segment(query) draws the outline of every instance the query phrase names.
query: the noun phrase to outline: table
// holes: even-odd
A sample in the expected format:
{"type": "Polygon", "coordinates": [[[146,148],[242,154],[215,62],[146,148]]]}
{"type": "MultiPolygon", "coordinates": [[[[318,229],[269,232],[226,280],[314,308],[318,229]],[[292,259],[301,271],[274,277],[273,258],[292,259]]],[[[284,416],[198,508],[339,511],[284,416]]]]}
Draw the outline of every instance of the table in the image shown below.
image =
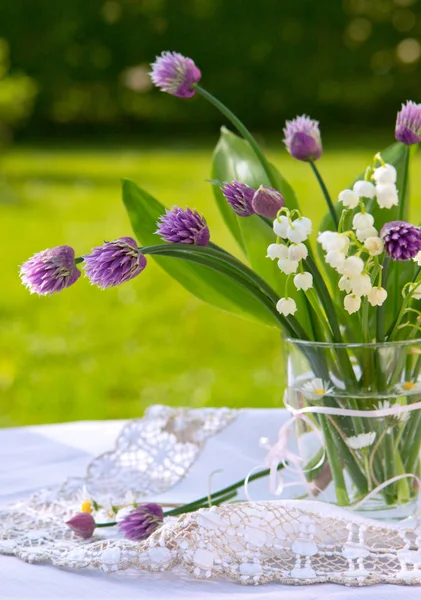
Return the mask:
{"type": "MultiPolygon", "coordinates": [[[[418,586],[406,587],[381,585],[362,588],[349,588],[333,584],[293,587],[276,584],[254,587],[241,586],[224,581],[197,581],[186,575],[170,573],[156,574],[128,572],[108,574],[60,569],[47,565],[30,565],[14,557],[0,556],[0,600],[17,599],[119,599],[172,600],[176,598],[203,600],[228,597],[232,600],[252,598],[256,600],[314,600],[318,598],[329,600],[366,600],[370,598],[390,600],[401,592],[407,600],[421,599],[421,590],[418,586]]],[[[24,497],[43,487],[59,484],[68,476],[83,476],[87,466],[95,455],[113,448],[115,440],[126,421],[91,421],[0,430],[0,506],[24,497]]],[[[206,489],[208,473],[224,465],[224,470],[216,476],[215,486],[221,487],[241,477],[262,461],[267,452],[257,443],[263,435],[275,440],[280,425],[287,417],[287,412],[281,409],[242,410],[237,418],[221,432],[207,441],[201,457],[208,468],[199,470],[196,463],[186,478],[168,493],[176,502],[194,499],[206,489]]],[[[270,498],[265,481],[258,481],[252,491],[259,499],[270,498]]]]}

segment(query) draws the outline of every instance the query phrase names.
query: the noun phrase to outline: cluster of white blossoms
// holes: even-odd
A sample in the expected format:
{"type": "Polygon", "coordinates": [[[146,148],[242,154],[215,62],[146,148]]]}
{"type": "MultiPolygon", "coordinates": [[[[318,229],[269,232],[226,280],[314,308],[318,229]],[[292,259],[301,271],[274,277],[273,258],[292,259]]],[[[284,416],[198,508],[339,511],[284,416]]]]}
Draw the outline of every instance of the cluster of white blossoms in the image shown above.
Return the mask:
{"type": "Polygon", "coordinates": [[[390,209],[394,206],[398,205],[398,191],[396,185],[397,173],[395,168],[389,164],[385,164],[372,170],[371,181],[360,181],[356,182],[352,189],[346,189],[339,194],[339,200],[345,208],[354,209],[360,204],[363,198],[372,199],[376,198],[377,203],[380,208],[390,209]]]}
{"type": "MultiPolygon", "coordinates": [[[[282,209],[287,214],[282,214],[275,219],[273,223],[273,229],[278,238],[277,242],[268,246],[267,253],[267,257],[273,260],[277,259],[277,263],[280,270],[287,275],[291,275],[295,274],[293,281],[296,289],[306,291],[313,287],[313,278],[312,274],[304,270],[301,262],[307,258],[308,254],[308,249],[304,243],[308,238],[312,231],[312,223],[310,219],[300,216],[294,219],[292,217],[296,211],[290,212],[286,209],[282,209]]],[[[284,297],[279,300],[277,304],[277,310],[286,317],[290,314],[294,314],[297,309],[296,303],[292,298],[284,297]]]]}

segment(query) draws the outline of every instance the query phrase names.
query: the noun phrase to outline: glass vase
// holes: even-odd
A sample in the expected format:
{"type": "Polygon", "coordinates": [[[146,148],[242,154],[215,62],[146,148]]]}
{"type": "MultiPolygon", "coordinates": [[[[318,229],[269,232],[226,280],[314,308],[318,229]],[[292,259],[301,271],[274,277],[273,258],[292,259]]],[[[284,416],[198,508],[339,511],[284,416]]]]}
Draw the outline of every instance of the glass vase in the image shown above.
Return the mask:
{"type": "Polygon", "coordinates": [[[334,344],[285,339],[284,346],[287,386],[286,403],[294,415],[301,474],[304,473],[310,495],[344,507],[349,506],[379,518],[399,518],[411,514],[419,490],[421,431],[421,339],[378,344],[334,344]]]}

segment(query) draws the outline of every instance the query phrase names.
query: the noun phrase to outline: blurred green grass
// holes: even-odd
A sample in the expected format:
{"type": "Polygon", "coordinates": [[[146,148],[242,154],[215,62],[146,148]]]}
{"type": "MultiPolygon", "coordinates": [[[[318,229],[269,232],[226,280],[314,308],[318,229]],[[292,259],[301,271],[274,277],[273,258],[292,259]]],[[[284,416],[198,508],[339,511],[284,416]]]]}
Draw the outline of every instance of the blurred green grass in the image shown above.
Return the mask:
{"type": "MultiPolygon", "coordinates": [[[[1,165],[2,179],[0,193],[2,274],[0,304],[0,426],[85,419],[130,418],[140,416],[147,405],[154,403],[195,406],[277,406],[281,404],[284,380],[280,340],[277,332],[241,320],[200,303],[167,276],[150,259],[147,270],[139,278],[117,289],[102,292],[90,286],[85,278],[66,292],[50,298],[33,297],[20,285],[17,266],[36,251],[64,243],[71,244],[80,255],[103,241],[132,233],[120,197],[120,177],[132,178],[167,205],[192,206],[205,213],[215,242],[235,251],[233,243],[216,210],[207,178],[210,172],[211,144],[204,144],[196,148],[191,146],[130,148],[124,147],[104,148],[82,145],[69,148],[15,147],[2,156],[1,165]]],[[[325,154],[319,164],[334,197],[365,167],[379,148],[375,145],[345,149],[337,145],[325,154]]],[[[324,202],[307,165],[294,161],[279,147],[269,154],[296,190],[305,213],[313,219],[316,227],[325,211],[324,202]]],[[[417,223],[421,218],[421,182],[418,178],[412,186],[412,203],[417,223]]],[[[413,163],[412,174],[420,172],[420,156],[413,163]]]]}

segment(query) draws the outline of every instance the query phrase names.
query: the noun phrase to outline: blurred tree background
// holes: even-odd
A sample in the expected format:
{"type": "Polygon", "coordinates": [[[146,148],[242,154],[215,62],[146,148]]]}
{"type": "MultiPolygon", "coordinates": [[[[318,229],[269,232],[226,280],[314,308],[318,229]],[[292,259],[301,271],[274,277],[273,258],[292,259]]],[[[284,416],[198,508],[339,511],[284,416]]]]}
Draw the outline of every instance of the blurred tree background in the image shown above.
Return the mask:
{"type": "Polygon", "coordinates": [[[182,132],[214,130],[221,118],[207,103],[193,100],[191,105],[151,90],[147,64],[164,49],[173,49],[192,57],[202,70],[204,86],[229,104],[234,104],[239,115],[255,129],[266,130],[303,111],[322,121],[328,119],[332,128],[361,126],[384,127],[404,99],[420,100],[421,54],[421,4],[415,0],[107,0],[17,0],[0,4],[0,35],[11,45],[13,69],[34,79],[39,89],[33,116],[25,129],[25,136],[102,135],[106,133],[133,134],[162,131],[182,132]]]}

